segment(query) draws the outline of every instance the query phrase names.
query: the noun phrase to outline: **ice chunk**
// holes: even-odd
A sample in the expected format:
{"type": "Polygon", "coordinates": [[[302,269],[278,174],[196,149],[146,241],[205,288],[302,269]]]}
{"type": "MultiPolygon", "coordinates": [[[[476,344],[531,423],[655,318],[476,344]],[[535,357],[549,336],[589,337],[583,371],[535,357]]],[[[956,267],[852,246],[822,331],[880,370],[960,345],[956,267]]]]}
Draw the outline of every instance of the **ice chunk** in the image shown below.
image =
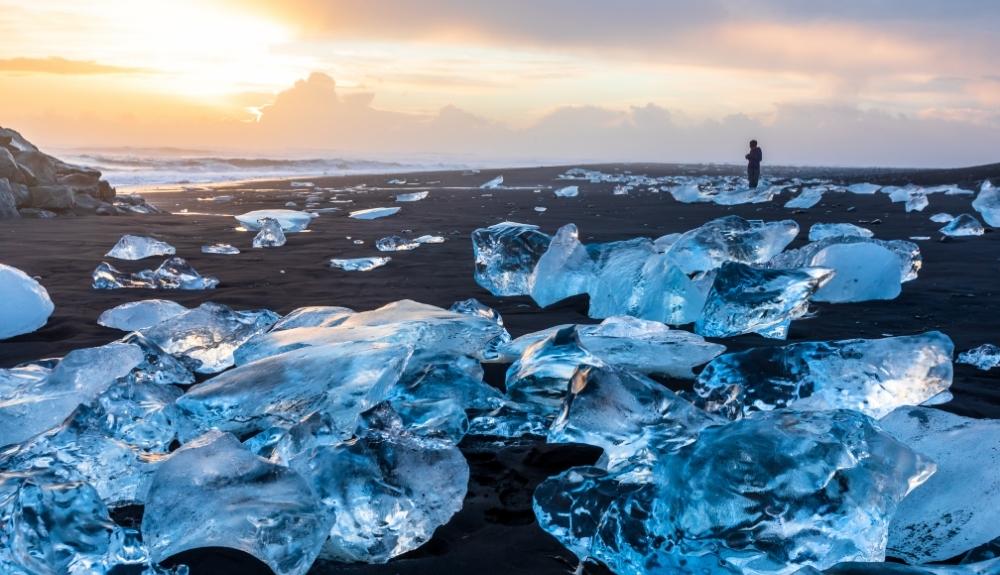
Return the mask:
{"type": "Polygon", "coordinates": [[[852,236],[871,238],[875,234],[869,229],[846,223],[833,223],[829,224],[821,223],[811,225],[808,238],[811,241],[818,241],[833,237],[852,236]]]}
{"type": "Polygon", "coordinates": [[[888,553],[912,563],[944,561],[1000,537],[1000,524],[996,519],[996,511],[1000,506],[1000,487],[996,472],[1000,463],[1000,421],[967,418],[935,409],[920,407],[907,407],[896,410],[880,421],[880,426],[888,433],[918,452],[932,459],[937,465],[937,472],[911,496],[903,500],[890,523],[888,553]]]}
{"type": "Polygon", "coordinates": [[[596,266],[586,248],[579,242],[577,227],[573,224],[567,224],[559,229],[552,238],[548,248],[538,261],[529,280],[531,297],[542,308],[572,296],[588,292],[596,278],[596,266]]]}
{"type": "Polygon", "coordinates": [[[481,317],[497,324],[498,326],[503,327],[504,323],[502,317],[497,311],[474,298],[455,302],[450,306],[449,311],[472,316],[481,317]]]}
{"type": "Polygon", "coordinates": [[[404,238],[398,235],[394,235],[381,238],[374,243],[378,250],[383,252],[406,251],[412,250],[418,248],[420,243],[414,240],[404,238]]]}
{"type": "Polygon", "coordinates": [[[414,202],[422,200],[428,197],[429,193],[427,190],[418,192],[399,194],[395,197],[397,202],[414,202]]]}
{"type": "Polygon", "coordinates": [[[364,209],[350,212],[349,217],[362,220],[372,220],[393,215],[400,211],[401,207],[377,207],[375,208],[364,209]]]}
{"type": "Polygon", "coordinates": [[[223,243],[215,243],[213,244],[206,244],[201,247],[201,252],[205,254],[230,255],[236,255],[240,253],[240,250],[231,244],[223,243]]]}
{"type": "Polygon", "coordinates": [[[329,261],[330,267],[347,271],[369,271],[383,266],[389,263],[392,258],[387,256],[382,256],[378,257],[372,257],[345,259],[331,258],[329,261]]]}
{"type": "Polygon", "coordinates": [[[164,261],[156,270],[145,270],[135,273],[124,273],[104,261],[95,269],[92,275],[93,281],[91,286],[95,289],[117,289],[136,288],[194,290],[213,289],[220,283],[217,278],[209,276],[202,276],[182,258],[174,257],[164,261]]]}
{"type": "Polygon", "coordinates": [[[19,269],[0,263],[0,340],[35,331],[46,324],[47,320],[55,309],[46,289],[42,285],[19,269]]]}
{"type": "Polygon", "coordinates": [[[278,575],[300,575],[305,574],[317,556],[328,533],[330,521],[323,507],[306,480],[293,470],[269,463],[246,450],[234,436],[218,432],[211,432],[176,451],[158,470],[151,484],[143,515],[142,534],[154,560],[159,561],[188,549],[215,546],[241,550],[263,561],[278,575]]]}
{"type": "Polygon", "coordinates": [[[562,188],[556,189],[554,192],[555,196],[560,197],[577,197],[579,193],[579,189],[578,186],[567,186],[562,188]]]}
{"type": "Polygon", "coordinates": [[[864,195],[870,195],[875,193],[881,189],[881,186],[870,183],[855,183],[857,184],[852,184],[846,187],[847,191],[855,194],[864,195]]]}
{"type": "Polygon", "coordinates": [[[315,215],[307,212],[283,209],[268,209],[251,211],[234,217],[248,230],[255,231],[261,230],[263,224],[262,220],[276,220],[282,231],[288,233],[304,231],[311,222],[315,215]]]}
{"type": "Polygon", "coordinates": [[[235,311],[225,305],[207,302],[198,307],[140,331],[144,336],[167,352],[194,362],[198,373],[217,373],[233,365],[233,351],[252,337],[265,331],[280,318],[270,310],[235,311]]]}
{"type": "Polygon", "coordinates": [[[253,239],[252,244],[254,248],[280,247],[286,244],[286,238],[277,220],[270,218],[262,218],[259,223],[259,231],[253,239]]]}
{"type": "Polygon", "coordinates": [[[179,359],[169,354],[158,345],[149,340],[140,333],[136,332],[130,334],[121,340],[122,343],[130,343],[139,347],[144,355],[144,359],[127,377],[128,381],[144,383],[153,383],[161,385],[172,384],[187,385],[195,382],[194,373],[187,363],[196,364],[186,358],[179,359]]]}
{"type": "Polygon", "coordinates": [[[413,241],[419,244],[439,244],[445,242],[445,238],[441,236],[429,235],[423,235],[414,239],[413,241]]]}
{"type": "Polygon", "coordinates": [[[815,186],[813,187],[803,188],[797,196],[784,204],[784,208],[790,208],[807,209],[813,207],[821,201],[824,193],[828,190],[826,186],[815,186]]]}
{"type": "Polygon", "coordinates": [[[969,214],[960,214],[939,230],[943,235],[955,237],[974,236],[982,236],[985,232],[983,225],[973,216],[969,214]]]}
{"type": "Polygon", "coordinates": [[[987,343],[961,353],[958,357],[957,362],[974,366],[981,370],[990,370],[1000,365],[1000,347],[987,343]]]}
{"type": "Polygon", "coordinates": [[[475,230],[472,234],[475,263],[474,279],[477,283],[495,296],[528,295],[531,290],[531,279],[535,266],[549,246],[550,237],[539,231],[538,226],[509,222],[504,222],[489,227],[475,230]]]}
{"type": "Polygon", "coordinates": [[[945,334],[933,331],[918,335],[867,340],[863,339],[799,343],[778,347],[755,348],[718,357],[708,364],[698,377],[694,389],[701,404],[709,411],[735,419],[757,412],[783,408],[806,410],[852,409],[880,419],[895,408],[906,405],[918,405],[948,390],[952,382],[952,342],[945,334]]]}
{"type": "Polygon", "coordinates": [[[921,211],[929,205],[928,197],[922,193],[914,193],[905,202],[905,212],[921,211]]]}
{"type": "Polygon", "coordinates": [[[792,220],[772,222],[750,221],[734,215],[713,220],[683,234],[665,251],[670,261],[682,271],[688,274],[715,269],[728,261],[750,264],[763,264],[780,252],[798,235],[799,226],[792,220]]]}
{"type": "Polygon", "coordinates": [[[900,270],[903,283],[917,278],[920,269],[922,265],[922,260],[919,247],[914,243],[903,240],[884,240],[854,236],[838,236],[810,243],[800,248],[791,250],[778,254],[767,263],[767,267],[778,268],[785,268],[808,267],[817,265],[816,260],[818,254],[829,247],[838,244],[847,244],[870,243],[886,248],[896,254],[900,259],[900,270]]]}
{"type": "Polygon", "coordinates": [[[675,378],[690,379],[694,377],[691,369],[708,362],[725,351],[725,347],[719,344],[707,342],[700,336],[678,329],[671,329],[662,323],[625,316],[613,316],[596,325],[558,326],[526,335],[516,339],[502,350],[505,357],[511,359],[521,354],[530,346],[567,327],[574,327],[584,348],[605,363],[627,369],[649,374],[660,374],[675,378]]]}
{"type": "Polygon", "coordinates": [[[480,186],[481,189],[498,189],[503,185],[504,181],[504,177],[502,175],[495,178],[485,183],[480,186]]]}
{"type": "Polygon", "coordinates": [[[28,369],[2,370],[0,377],[0,446],[20,443],[37,434],[57,426],[65,420],[79,404],[89,402],[105,391],[117,378],[124,377],[143,361],[143,354],[137,346],[119,343],[112,343],[104,346],[71,351],[48,374],[39,369],[28,369]]]}
{"type": "Polygon", "coordinates": [[[146,328],[187,311],[186,307],[170,300],[156,299],[149,299],[125,303],[105,311],[99,317],[97,323],[103,326],[130,332],[146,328]]]}
{"type": "Polygon", "coordinates": [[[954,216],[948,213],[941,212],[943,213],[937,213],[931,216],[930,219],[932,222],[941,223],[947,223],[953,220],[954,216]]]}
{"type": "Polygon", "coordinates": [[[195,386],[176,402],[178,406],[200,429],[214,428],[243,435],[262,431],[271,427],[289,428],[314,411],[321,411],[333,417],[342,433],[348,435],[355,429],[359,413],[386,399],[391,388],[399,378],[412,351],[409,347],[359,341],[339,344],[311,346],[275,355],[237,367],[195,386]]]}
{"type": "Polygon", "coordinates": [[[305,327],[331,327],[341,323],[355,312],[349,308],[337,306],[309,306],[295,309],[272,326],[270,331],[277,331],[305,327]]]}
{"type": "Polygon", "coordinates": [[[150,237],[131,235],[126,234],[122,236],[117,243],[105,256],[124,260],[138,260],[154,256],[174,255],[176,251],[174,247],[167,243],[150,237]]]}
{"type": "MultiPolygon", "coordinates": [[[[647,238],[637,238],[632,240],[590,245],[587,250],[593,260],[597,275],[593,281],[589,292],[590,298],[588,316],[600,319],[613,316],[629,314],[640,315],[638,309],[639,303],[647,294],[647,289],[659,290],[661,286],[645,277],[648,263],[655,252],[652,242],[647,238]]],[[[657,267],[661,271],[671,266],[657,267]]],[[[647,319],[661,319],[648,316],[647,319]]]]}
{"type": "Polygon", "coordinates": [[[702,314],[695,325],[695,332],[703,336],[716,337],[727,337],[748,333],[757,333],[765,337],[785,340],[790,322],[806,314],[810,297],[832,278],[834,272],[829,269],[817,267],[778,270],[753,268],[739,263],[727,262],[719,269],[707,298],[702,314]]]}
{"type": "Polygon", "coordinates": [[[988,225],[996,227],[1000,227],[1000,190],[993,186],[990,180],[985,180],[982,184],[978,195],[972,203],[972,207],[977,210],[988,225]]]}
{"type": "Polygon", "coordinates": [[[836,303],[894,299],[900,294],[902,281],[901,272],[901,260],[897,254],[880,245],[872,243],[846,243],[831,245],[817,252],[811,261],[812,265],[834,270],[834,276],[813,297],[813,301],[831,302],[836,303]]]}

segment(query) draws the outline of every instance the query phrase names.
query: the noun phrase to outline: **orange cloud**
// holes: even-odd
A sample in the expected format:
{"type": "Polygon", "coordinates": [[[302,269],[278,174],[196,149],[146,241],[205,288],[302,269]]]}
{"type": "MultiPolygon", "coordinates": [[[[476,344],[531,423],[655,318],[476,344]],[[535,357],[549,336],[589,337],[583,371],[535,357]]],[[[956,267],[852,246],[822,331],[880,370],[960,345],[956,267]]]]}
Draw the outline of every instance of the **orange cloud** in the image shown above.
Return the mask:
{"type": "Polygon", "coordinates": [[[0,59],[0,72],[16,72],[70,75],[119,74],[146,73],[150,71],[142,68],[116,66],[104,64],[93,61],[72,60],[58,57],[40,58],[20,58],[0,59]]]}

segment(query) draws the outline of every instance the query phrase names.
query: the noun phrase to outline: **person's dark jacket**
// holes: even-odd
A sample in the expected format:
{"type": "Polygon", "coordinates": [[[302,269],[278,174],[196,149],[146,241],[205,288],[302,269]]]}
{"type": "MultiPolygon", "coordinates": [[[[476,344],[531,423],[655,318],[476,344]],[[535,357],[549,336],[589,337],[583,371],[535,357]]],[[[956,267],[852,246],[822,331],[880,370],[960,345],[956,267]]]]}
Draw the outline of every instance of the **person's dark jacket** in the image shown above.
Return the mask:
{"type": "Polygon", "coordinates": [[[762,161],[762,150],[759,146],[751,150],[745,157],[748,161],[750,165],[755,167],[759,167],[762,161]]]}

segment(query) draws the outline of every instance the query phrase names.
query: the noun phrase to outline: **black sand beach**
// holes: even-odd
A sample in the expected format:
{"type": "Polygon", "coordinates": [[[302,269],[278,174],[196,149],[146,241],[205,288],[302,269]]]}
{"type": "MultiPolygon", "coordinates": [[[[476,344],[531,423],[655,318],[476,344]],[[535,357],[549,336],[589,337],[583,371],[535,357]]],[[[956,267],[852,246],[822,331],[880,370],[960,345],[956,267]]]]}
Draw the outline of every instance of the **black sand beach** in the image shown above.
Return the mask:
{"type": "MultiPolygon", "coordinates": [[[[147,200],[174,215],[61,217],[49,220],[4,220],[0,226],[0,260],[41,279],[57,308],[46,326],[36,332],[0,342],[0,368],[109,342],[123,334],[96,324],[100,312],[125,302],[152,297],[172,299],[189,307],[211,300],[241,309],[268,308],[282,314],[305,305],[339,305],[365,311],[402,298],[447,307],[454,301],[474,297],[499,311],[513,337],[561,323],[590,323],[583,299],[573,299],[540,311],[528,298],[495,298],[473,281],[472,230],[506,220],[536,224],[549,234],[565,223],[577,223],[583,242],[602,242],[685,231],[717,217],[733,213],[750,219],[795,219],[803,230],[790,248],[805,244],[809,225],[819,222],[848,222],[870,227],[882,239],[932,238],[918,243],[924,257],[919,279],[903,285],[902,294],[893,301],[852,304],[814,304],[816,317],[793,322],[787,342],[912,334],[939,329],[955,340],[956,352],[1000,339],[1000,234],[940,242],[939,224],[928,220],[934,212],[971,213],[972,195],[931,195],[928,208],[911,214],[884,195],[827,194],[817,206],[801,212],[783,208],[787,193],[768,203],[728,207],[711,204],[680,204],[668,194],[634,191],[628,196],[612,196],[613,185],[556,180],[566,167],[522,169],[308,179],[319,187],[343,187],[367,184],[368,191],[337,194],[354,201],[314,220],[307,233],[291,234],[282,249],[251,249],[252,233],[235,231],[234,215],[256,209],[281,208],[290,200],[302,205],[304,190],[285,181],[217,186],[210,190],[147,194],[147,200]],[[198,292],[90,289],[91,271],[124,233],[151,235],[168,242],[201,273],[221,279],[218,289],[198,292]],[[328,268],[328,259],[379,255],[373,242],[388,235],[443,235],[448,241],[393,255],[390,264],[369,272],[345,272],[328,268]],[[402,206],[398,215],[372,221],[348,219],[348,211],[379,206],[402,206]],[[232,243],[244,252],[235,256],[201,254],[201,245],[216,242],[232,243]],[[532,187],[580,184],[578,198],[556,198],[548,188],[534,194],[532,187]],[[430,190],[429,198],[415,203],[395,203],[397,193],[430,190]],[[480,190],[477,186],[501,173],[510,189],[480,190]],[[229,203],[199,200],[220,195],[234,196],[229,203]],[[388,185],[396,177],[418,185],[388,185]]],[[[600,452],[592,447],[555,447],[528,441],[502,447],[469,438],[461,445],[473,471],[466,505],[428,544],[385,565],[315,565],[312,573],[363,574],[472,573],[479,575],[521,573],[555,574],[572,572],[575,558],[535,525],[530,494],[539,481],[568,467],[595,461],[600,452]]],[[[791,170],[765,172],[765,177],[814,175],[880,183],[959,184],[973,191],[984,178],[1000,179],[1000,165],[964,170],[930,171],[791,170]]],[[[999,375],[956,363],[953,401],[940,408],[971,417],[1000,417],[999,375]]],[[[233,551],[185,553],[193,573],[253,573],[254,561],[233,551]]],[[[592,166],[601,171],[627,170],[652,176],[691,172],[689,168],[665,165],[592,166]]],[[[731,350],[784,343],[753,336],[720,340],[731,350]]],[[[114,264],[129,272],[159,264],[151,259],[114,264]]],[[[492,384],[503,384],[503,366],[490,366],[486,373],[492,384]]],[[[701,172],[730,173],[736,168],[700,167],[701,172]]]]}

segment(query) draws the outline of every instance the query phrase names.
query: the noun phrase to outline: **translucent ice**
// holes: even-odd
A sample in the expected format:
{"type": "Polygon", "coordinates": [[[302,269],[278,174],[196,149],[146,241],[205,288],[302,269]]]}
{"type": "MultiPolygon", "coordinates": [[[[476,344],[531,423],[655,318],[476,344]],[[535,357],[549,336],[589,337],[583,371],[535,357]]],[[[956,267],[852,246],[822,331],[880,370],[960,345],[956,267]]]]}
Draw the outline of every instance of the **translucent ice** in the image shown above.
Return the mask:
{"type": "Polygon", "coordinates": [[[843,223],[834,223],[830,224],[819,223],[811,225],[808,238],[811,241],[818,241],[833,237],[849,236],[868,237],[873,237],[874,233],[869,229],[851,224],[843,223]]]}
{"type": "Polygon", "coordinates": [[[790,208],[807,209],[813,207],[821,201],[824,193],[828,188],[825,186],[815,186],[813,187],[803,188],[797,196],[784,204],[784,208],[790,208]]]}
{"type": "Polygon", "coordinates": [[[1000,524],[996,519],[996,511],[1000,506],[1000,484],[997,480],[996,471],[1000,465],[1000,421],[989,419],[973,419],[926,407],[907,407],[896,410],[880,421],[880,425],[887,433],[937,463],[937,472],[910,497],[904,499],[892,520],[889,532],[889,554],[913,564],[947,560],[975,547],[1000,537],[1000,524]]]}
{"type": "Polygon", "coordinates": [[[509,222],[504,222],[485,228],[476,229],[472,234],[475,263],[475,281],[494,295],[500,296],[527,295],[531,290],[531,279],[535,266],[549,246],[550,238],[547,234],[540,232],[538,226],[509,222]]]}
{"type": "Polygon", "coordinates": [[[123,235],[117,243],[105,256],[125,260],[139,260],[147,257],[169,255],[173,255],[177,252],[174,247],[167,243],[156,239],[144,236],[128,235],[123,235]]]}
{"type": "Polygon", "coordinates": [[[503,327],[504,323],[502,317],[497,311],[474,298],[454,302],[448,311],[484,318],[497,324],[498,326],[503,327]]]}
{"type": "Polygon", "coordinates": [[[239,249],[227,243],[215,243],[213,244],[203,245],[201,248],[201,252],[206,254],[235,255],[240,253],[239,249]]]}
{"type": "Polygon", "coordinates": [[[567,186],[554,191],[555,196],[560,197],[577,197],[579,193],[579,190],[578,186],[567,186]]]}
{"type": "Polygon", "coordinates": [[[92,273],[92,288],[97,289],[115,289],[136,288],[194,290],[213,289],[220,283],[217,278],[209,276],[202,276],[182,258],[174,257],[164,261],[156,270],[143,270],[136,273],[124,273],[103,261],[92,273]]]}
{"type": "Polygon", "coordinates": [[[723,264],[716,275],[700,318],[695,325],[695,332],[703,336],[716,337],[727,337],[748,333],[757,333],[765,337],[785,339],[790,322],[806,314],[810,297],[833,276],[833,270],[816,267],[778,270],[753,268],[739,263],[728,262],[723,264]]]}
{"type": "Polygon", "coordinates": [[[375,242],[376,248],[380,251],[386,252],[401,251],[408,251],[419,247],[420,243],[414,240],[404,238],[398,235],[394,235],[381,238],[375,242]]]}
{"type": "Polygon", "coordinates": [[[932,222],[941,223],[947,223],[953,220],[954,216],[948,213],[941,212],[943,213],[937,213],[931,216],[930,219],[932,222]]]}
{"type": "Polygon", "coordinates": [[[921,211],[929,205],[928,197],[922,193],[914,193],[905,202],[905,212],[921,211]]]}
{"type": "Polygon", "coordinates": [[[1000,347],[987,343],[959,354],[957,362],[974,366],[981,370],[990,370],[1000,365],[1000,347]]]}
{"type": "Polygon", "coordinates": [[[546,307],[563,299],[588,292],[596,278],[596,265],[585,247],[579,242],[577,227],[573,224],[567,224],[559,229],[552,238],[548,248],[538,261],[529,280],[531,298],[541,307],[546,307]]]}
{"type": "Polygon", "coordinates": [[[45,288],[35,280],[19,269],[0,263],[0,340],[35,331],[46,324],[47,320],[54,310],[54,306],[45,288]]]}
{"type": "Polygon", "coordinates": [[[952,341],[941,332],[929,332],[919,335],[867,340],[863,339],[799,343],[778,347],[757,348],[721,356],[710,362],[700,374],[694,388],[700,403],[708,410],[735,419],[755,412],[784,408],[810,410],[852,409],[880,419],[895,408],[906,405],[918,405],[948,390],[952,382],[952,341]]]}
{"type": "Polygon", "coordinates": [[[136,332],[128,335],[120,341],[138,346],[144,355],[144,359],[127,377],[128,381],[159,384],[161,385],[170,384],[187,385],[195,382],[195,377],[190,364],[197,363],[185,358],[179,359],[169,354],[158,345],[148,339],[140,333],[136,332]]]}
{"type": "Polygon", "coordinates": [[[811,261],[812,265],[834,270],[834,276],[813,297],[814,301],[832,302],[836,303],[894,299],[900,294],[902,281],[901,272],[901,260],[897,254],[883,246],[873,243],[844,243],[831,245],[817,252],[811,261]]]}
{"type": "Polygon", "coordinates": [[[847,186],[846,190],[854,194],[867,195],[876,193],[882,187],[878,185],[870,183],[858,183],[847,186]]]}
{"type": "Polygon", "coordinates": [[[271,331],[277,331],[303,327],[332,327],[342,322],[355,312],[349,308],[338,306],[310,306],[295,309],[281,319],[271,327],[271,331]]]}
{"type": "Polygon", "coordinates": [[[429,235],[423,235],[414,239],[413,241],[419,244],[439,244],[445,242],[445,238],[441,236],[429,235]]]}
{"type": "Polygon", "coordinates": [[[189,309],[171,300],[155,299],[149,299],[125,303],[105,311],[99,317],[97,323],[103,326],[130,332],[146,328],[187,311],[189,309]]]}
{"type": "Polygon", "coordinates": [[[314,215],[307,212],[283,209],[269,209],[252,211],[235,217],[242,225],[245,228],[252,231],[260,230],[262,225],[261,220],[270,219],[277,221],[282,231],[290,233],[295,232],[299,232],[307,228],[314,217],[314,215]]]}
{"type": "Polygon", "coordinates": [[[943,235],[955,237],[974,236],[979,236],[985,233],[983,226],[975,217],[969,214],[960,214],[939,230],[943,235]]]}
{"type": "Polygon", "coordinates": [[[672,263],[688,274],[716,269],[727,261],[749,264],[763,264],[779,253],[795,238],[799,230],[798,224],[791,220],[772,222],[750,221],[734,215],[710,221],[681,235],[665,252],[672,263]]]}
{"type": "Polygon", "coordinates": [[[358,210],[350,212],[349,217],[362,220],[371,220],[394,215],[395,214],[400,211],[401,207],[378,207],[368,209],[358,210]]]}
{"type": "Polygon", "coordinates": [[[422,200],[428,197],[429,193],[428,191],[417,192],[400,194],[396,195],[396,202],[414,202],[422,200]]]}
{"type": "Polygon", "coordinates": [[[391,261],[391,257],[384,256],[372,257],[346,259],[330,258],[329,263],[330,267],[347,271],[369,271],[383,266],[387,264],[391,261]]]}
{"type": "Polygon", "coordinates": [[[900,265],[900,273],[903,283],[917,278],[922,262],[920,250],[916,244],[903,240],[884,240],[854,236],[837,236],[810,243],[800,248],[786,251],[776,255],[767,263],[768,267],[779,268],[790,268],[816,266],[816,255],[831,246],[838,244],[848,244],[869,243],[883,247],[893,252],[899,257],[900,265]]]}
{"type": "Polygon", "coordinates": [[[151,484],[143,515],[142,534],[154,560],[159,561],[188,549],[215,546],[241,550],[263,561],[278,575],[302,575],[310,568],[328,534],[330,521],[320,502],[305,479],[293,470],[267,462],[246,450],[234,436],[218,432],[210,432],[176,451],[158,470],[151,484]]]}
{"type": "Polygon", "coordinates": [[[977,210],[988,225],[996,227],[1000,227],[1000,191],[997,187],[993,186],[990,180],[985,180],[982,184],[978,195],[972,203],[972,207],[977,210]]]}
{"type": "Polygon", "coordinates": [[[225,305],[207,302],[182,314],[173,317],[141,331],[144,336],[170,354],[192,360],[198,373],[217,373],[233,365],[233,351],[252,337],[265,331],[278,320],[279,316],[269,310],[235,311],[225,305]]]}
{"type": "Polygon", "coordinates": [[[485,183],[480,186],[481,189],[495,189],[499,188],[503,185],[504,181],[504,177],[501,175],[485,183]]]}
{"type": "Polygon", "coordinates": [[[258,232],[252,242],[253,248],[258,248],[279,247],[285,245],[286,241],[285,235],[278,220],[271,218],[263,218],[259,221],[258,232]]]}

